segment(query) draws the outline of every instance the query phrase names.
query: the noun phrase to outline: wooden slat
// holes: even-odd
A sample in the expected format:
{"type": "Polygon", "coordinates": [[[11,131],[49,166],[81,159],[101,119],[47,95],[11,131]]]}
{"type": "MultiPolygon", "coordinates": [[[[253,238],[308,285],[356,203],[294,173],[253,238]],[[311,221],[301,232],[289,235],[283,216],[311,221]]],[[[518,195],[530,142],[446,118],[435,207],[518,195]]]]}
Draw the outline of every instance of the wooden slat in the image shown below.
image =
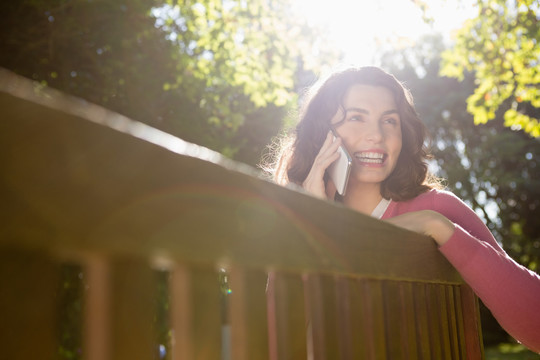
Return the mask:
{"type": "Polygon", "coordinates": [[[170,289],[170,303],[172,335],[172,360],[194,360],[193,338],[194,336],[192,327],[193,319],[193,309],[190,271],[184,266],[177,265],[171,270],[169,287],[170,289]]]}
{"type": "Polygon", "coordinates": [[[421,283],[414,283],[413,286],[416,322],[417,342],[419,353],[419,359],[426,359],[424,360],[432,359],[431,350],[432,345],[430,341],[430,326],[429,328],[430,315],[428,307],[425,284],[421,283]]]}
{"type": "Polygon", "coordinates": [[[465,284],[461,286],[461,305],[463,309],[464,329],[464,335],[466,344],[465,346],[467,350],[467,358],[472,359],[482,359],[484,355],[482,340],[481,342],[482,336],[479,317],[478,300],[474,294],[473,290],[467,285],[465,284]]]}
{"type": "Polygon", "coordinates": [[[461,294],[461,286],[454,286],[454,299],[456,319],[457,335],[457,341],[459,345],[459,358],[463,359],[467,359],[467,349],[465,335],[465,330],[464,328],[465,324],[463,316],[463,312],[461,294]]]}
{"type": "Polygon", "coordinates": [[[399,290],[399,286],[397,282],[387,281],[381,281],[383,296],[384,313],[385,339],[387,353],[387,357],[391,359],[401,359],[405,358],[405,350],[403,342],[406,336],[404,319],[402,317],[401,300],[399,290]]]}
{"type": "Polygon", "coordinates": [[[156,300],[157,278],[156,274],[150,267],[149,263],[143,259],[127,258],[111,259],[109,264],[110,306],[109,314],[111,342],[109,359],[119,360],[146,359],[152,358],[156,352],[154,319],[157,308],[156,300]]]}
{"type": "Polygon", "coordinates": [[[385,326],[384,309],[384,299],[381,282],[377,280],[360,280],[362,292],[362,299],[361,303],[363,304],[362,311],[363,325],[364,329],[363,333],[366,337],[367,353],[366,358],[373,359],[383,359],[387,358],[385,326]]]}
{"type": "Polygon", "coordinates": [[[237,360],[269,360],[268,335],[268,330],[266,308],[266,290],[267,276],[264,272],[253,270],[247,271],[234,266],[230,271],[229,282],[232,292],[229,297],[229,307],[232,337],[232,359],[237,360]]]}
{"type": "MultiPolygon", "coordinates": [[[[357,323],[354,319],[353,306],[358,307],[358,303],[351,304],[352,297],[349,278],[342,276],[335,276],[336,288],[335,292],[336,296],[337,316],[337,331],[336,331],[339,343],[340,360],[344,360],[353,359],[355,356],[354,342],[358,343],[357,338],[362,334],[353,331],[353,324],[357,323]],[[353,341],[353,335],[355,339],[353,341]]],[[[357,350],[356,355],[360,353],[357,350]]]]}
{"type": "Polygon", "coordinates": [[[405,359],[418,358],[417,351],[417,343],[416,322],[412,284],[408,282],[385,281],[381,281],[384,299],[385,321],[386,346],[389,359],[405,359]]]}
{"type": "Polygon", "coordinates": [[[290,274],[270,272],[268,282],[268,309],[269,341],[269,351],[271,360],[280,360],[303,359],[307,359],[307,347],[306,338],[307,328],[304,304],[303,284],[300,276],[290,274]]]}
{"type": "Polygon", "coordinates": [[[448,286],[445,288],[446,304],[446,308],[447,316],[449,321],[450,341],[452,359],[458,359],[462,358],[460,352],[459,346],[458,327],[458,322],[456,309],[455,296],[454,294],[455,290],[455,286],[448,286]]]}
{"type": "Polygon", "coordinates": [[[429,338],[431,347],[431,354],[432,358],[437,359],[443,359],[443,340],[441,337],[441,330],[442,328],[440,316],[438,299],[437,297],[436,290],[432,284],[425,284],[426,298],[429,317],[429,321],[428,321],[430,336],[429,338]]]}
{"type": "Polygon", "coordinates": [[[84,300],[83,347],[82,345],[83,358],[89,360],[106,360],[111,359],[111,326],[110,322],[111,302],[110,268],[105,258],[98,256],[90,256],[85,259],[83,268],[84,272],[84,279],[86,288],[84,300]]]}
{"type": "Polygon", "coordinates": [[[403,349],[404,359],[416,359],[419,357],[418,352],[416,325],[417,321],[414,304],[413,284],[409,282],[396,282],[399,289],[399,293],[401,314],[401,325],[402,333],[401,342],[403,349]]]}
{"type": "Polygon", "coordinates": [[[325,318],[323,300],[323,295],[319,277],[313,274],[304,276],[304,292],[306,311],[306,321],[308,325],[307,332],[308,359],[319,360],[326,359],[325,323],[324,325],[325,318]]]}
{"type": "Polygon", "coordinates": [[[341,357],[338,336],[338,306],[336,300],[336,282],[334,277],[316,274],[304,275],[304,292],[308,325],[309,323],[308,340],[308,355],[310,359],[318,360],[329,359],[337,359],[341,357]]]}
{"type": "Polygon", "coordinates": [[[10,249],[0,248],[0,341],[1,345],[0,352],[2,359],[16,360],[39,359],[50,360],[58,358],[58,322],[57,324],[59,306],[56,295],[59,288],[60,266],[41,253],[31,253],[10,249]]]}
{"type": "Polygon", "coordinates": [[[202,268],[194,267],[191,272],[192,276],[191,281],[194,309],[193,319],[194,337],[194,352],[195,360],[216,360],[221,358],[222,350],[222,339],[223,323],[222,314],[221,292],[217,271],[212,267],[202,268]]]}
{"type": "Polygon", "coordinates": [[[363,284],[356,279],[342,276],[338,276],[336,285],[338,313],[338,337],[340,344],[341,359],[359,359],[368,358],[368,338],[364,324],[364,293],[363,284]]]}
{"type": "Polygon", "coordinates": [[[336,281],[335,276],[327,275],[321,275],[319,280],[323,294],[323,307],[324,317],[325,339],[327,359],[336,359],[341,358],[341,356],[338,335],[338,325],[337,321],[338,315],[338,308],[336,296],[336,281]]]}
{"type": "Polygon", "coordinates": [[[442,349],[442,359],[446,359],[453,360],[453,355],[451,349],[451,326],[447,310],[448,305],[446,295],[446,285],[433,284],[433,288],[437,302],[439,305],[438,314],[439,312],[440,326],[440,333],[442,349]]]}
{"type": "Polygon", "coordinates": [[[171,296],[171,321],[173,332],[173,338],[172,351],[174,360],[184,359],[189,360],[216,360],[222,357],[222,321],[220,289],[217,272],[211,267],[188,267],[177,265],[171,272],[170,288],[171,296]]]}

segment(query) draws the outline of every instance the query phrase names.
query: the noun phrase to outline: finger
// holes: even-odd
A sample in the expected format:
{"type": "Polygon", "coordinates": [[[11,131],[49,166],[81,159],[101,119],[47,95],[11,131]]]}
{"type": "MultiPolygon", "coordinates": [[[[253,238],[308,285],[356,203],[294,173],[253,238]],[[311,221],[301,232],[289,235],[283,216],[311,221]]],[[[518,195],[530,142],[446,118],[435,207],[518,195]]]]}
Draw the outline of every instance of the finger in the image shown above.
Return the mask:
{"type": "Polygon", "coordinates": [[[336,138],[334,141],[333,139],[331,143],[326,144],[326,140],[324,146],[322,147],[321,148],[317,156],[318,158],[323,159],[334,156],[334,154],[338,153],[338,149],[342,143],[342,141],[340,138],[336,138]]]}
{"type": "Polygon", "coordinates": [[[321,149],[328,149],[333,148],[337,149],[341,143],[341,138],[339,137],[335,137],[333,133],[330,131],[329,131],[321,149]]]}
{"type": "Polygon", "coordinates": [[[340,137],[333,140],[333,135],[330,131],[327,137],[315,159],[315,161],[320,160],[324,160],[329,157],[335,155],[333,154],[338,152],[337,151],[342,142],[340,137]]]}
{"type": "Polygon", "coordinates": [[[322,177],[327,168],[335,161],[339,158],[340,154],[336,151],[330,154],[323,154],[317,158],[316,159],[314,163],[310,172],[313,176],[322,177]]]}
{"type": "Polygon", "coordinates": [[[340,157],[340,153],[337,150],[325,156],[325,157],[320,159],[320,166],[324,168],[325,169],[327,168],[335,161],[340,157]]]}

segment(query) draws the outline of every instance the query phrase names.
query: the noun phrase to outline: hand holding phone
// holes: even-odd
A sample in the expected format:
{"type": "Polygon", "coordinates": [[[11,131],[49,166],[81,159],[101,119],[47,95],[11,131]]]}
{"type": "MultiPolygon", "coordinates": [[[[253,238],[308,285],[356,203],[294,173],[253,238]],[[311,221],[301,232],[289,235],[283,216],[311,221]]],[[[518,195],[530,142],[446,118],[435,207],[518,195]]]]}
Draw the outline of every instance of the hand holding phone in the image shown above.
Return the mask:
{"type": "MultiPolygon", "coordinates": [[[[351,167],[352,165],[352,158],[343,145],[339,145],[338,151],[340,154],[339,158],[330,165],[327,170],[329,175],[336,187],[338,193],[342,196],[344,195],[346,190],[351,167]]],[[[332,128],[332,132],[334,136],[334,141],[336,140],[337,136],[334,130],[332,128]]]]}

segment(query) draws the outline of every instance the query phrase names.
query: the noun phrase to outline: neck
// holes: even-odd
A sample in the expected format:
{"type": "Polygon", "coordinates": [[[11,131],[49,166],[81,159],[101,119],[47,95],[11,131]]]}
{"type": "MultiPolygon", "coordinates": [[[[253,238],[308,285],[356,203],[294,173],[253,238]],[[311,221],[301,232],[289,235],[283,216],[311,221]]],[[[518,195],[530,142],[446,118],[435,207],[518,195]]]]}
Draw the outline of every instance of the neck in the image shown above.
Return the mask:
{"type": "Polygon", "coordinates": [[[347,192],[343,200],[343,204],[355,210],[365,214],[370,215],[382,199],[380,192],[380,183],[375,183],[373,184],[366,184],[351,186],[348,187],[347,192]]]}

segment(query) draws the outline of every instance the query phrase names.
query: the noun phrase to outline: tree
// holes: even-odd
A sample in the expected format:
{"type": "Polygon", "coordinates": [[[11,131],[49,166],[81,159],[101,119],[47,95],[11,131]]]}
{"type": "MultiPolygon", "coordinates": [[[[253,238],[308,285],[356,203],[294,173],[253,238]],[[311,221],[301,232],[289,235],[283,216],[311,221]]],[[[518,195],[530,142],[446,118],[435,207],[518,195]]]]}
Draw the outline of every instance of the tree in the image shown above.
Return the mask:
{"type": "Polygon", "coordinates": [[[292,23],[286,1],[253,0],[248,2],[239,0],[165,1],[149,0],[97,1],[69,0],[24,0],[15,2],[1,2],[4,20],[0,26],[0,65],[44,84],[83,98],[196,143],[212,148],[228,156],[255,164],[265,145],[278,130],[289,106],[295,102],[294,88],[299,64],[308,69],[315,69],[326,57],[335,55],[316,48],[319,40],[325,38],[303,24],[292,23]],[[237,135],[243,127],[259,129],[260,133],[237,144],[237,135]],[[310,64],[305,61],[315,50],[318,54],[310,64]]]}
{"type": "Polygon", "coordinates": [[[497,117],[498,110],[504,114],[504,125],[514,129],[522,129],[534,137],[540,137],[540,25],[538,18],[540,9],[536,0],[477,0],[478,16],[467,21],[457,33],[454,46],[443,53],[441,74],[462,80],[468,71],[474,74],[476,88],[467,100],[467,109],[473,115],[475,124],[483,124],[497,117]]]}

